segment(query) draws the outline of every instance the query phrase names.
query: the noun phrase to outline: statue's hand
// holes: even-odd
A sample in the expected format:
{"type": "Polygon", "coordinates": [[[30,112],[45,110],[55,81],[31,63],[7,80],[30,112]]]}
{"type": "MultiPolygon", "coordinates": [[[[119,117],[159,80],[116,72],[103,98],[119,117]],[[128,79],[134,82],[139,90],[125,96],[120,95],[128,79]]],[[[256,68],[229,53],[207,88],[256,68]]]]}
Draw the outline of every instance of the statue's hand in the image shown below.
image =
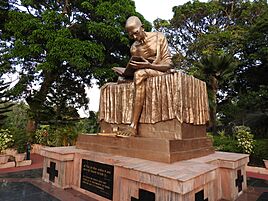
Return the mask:
{"type": "Polygon", "coordinates": [[[132,61],[134,60],[130,61],[129,65],[130,63],[131,67],[136,68],[134,69],[139,69],[150,68],[152,65],[148,60],[144,59],[144,61],[132,61]]]}

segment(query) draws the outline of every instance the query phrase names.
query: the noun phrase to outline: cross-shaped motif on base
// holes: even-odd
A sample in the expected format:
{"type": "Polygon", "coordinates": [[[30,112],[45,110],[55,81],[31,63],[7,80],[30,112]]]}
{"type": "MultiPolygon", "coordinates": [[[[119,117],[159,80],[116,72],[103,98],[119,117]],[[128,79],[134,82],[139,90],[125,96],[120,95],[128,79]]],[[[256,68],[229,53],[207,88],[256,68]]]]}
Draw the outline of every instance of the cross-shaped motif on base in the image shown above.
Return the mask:
{"type": "Polygon", "coordinates": [[[204,199],[204,190],[202,190],[196,193],[195,194],[195,201],[208,201],[208,198],[204,199]]]}
{"type": "Polygon", "coordinates": [[[242,183],[244,182],[244,178],[242,174],[241,175],[241,170],[237,170],[237,179],[235,180],[235,184],[237,188],[238,186],[238,192],[242,191],[242,183]]]}
{"type": "Polygon", "coordinates": [[[139,199],[132,197],[131,196],[131,201],[155,201],[155,193],[151,192],[141,189],[139,189],[139,199]]]}
{"type": "Polygon", "coordinates": [[[55,182],[55,177],[58,177],[58,170],[56,170],[56,163],[54,162],[50,162],[50,167],[47,167],[47,172],[49,175],[49,180],[53,182],[55,182]]]}

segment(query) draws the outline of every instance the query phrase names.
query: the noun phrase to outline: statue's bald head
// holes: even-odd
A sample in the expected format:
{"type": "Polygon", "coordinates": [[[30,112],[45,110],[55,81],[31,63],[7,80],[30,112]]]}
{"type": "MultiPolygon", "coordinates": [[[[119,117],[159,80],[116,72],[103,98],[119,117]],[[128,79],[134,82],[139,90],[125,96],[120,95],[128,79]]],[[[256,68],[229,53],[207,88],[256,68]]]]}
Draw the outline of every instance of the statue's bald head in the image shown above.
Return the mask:
{"type": "Polygon", "coordinates": [[[125,25],[126,30],[130,29],[128,28],[137,27],[141,27],[143,26],[139,18],[135,16],[132,16],[128,18],[125,25]]]}
{"type": "Polygon", "coordinates": [[[143,41],[145,37],[145,33],[144,30],[143,25],[138,17],[134,16],[132,16],[127,19],[125,27],[127,32],[128,32],[130,38],[131,38],[137,41],[143,41]]]}

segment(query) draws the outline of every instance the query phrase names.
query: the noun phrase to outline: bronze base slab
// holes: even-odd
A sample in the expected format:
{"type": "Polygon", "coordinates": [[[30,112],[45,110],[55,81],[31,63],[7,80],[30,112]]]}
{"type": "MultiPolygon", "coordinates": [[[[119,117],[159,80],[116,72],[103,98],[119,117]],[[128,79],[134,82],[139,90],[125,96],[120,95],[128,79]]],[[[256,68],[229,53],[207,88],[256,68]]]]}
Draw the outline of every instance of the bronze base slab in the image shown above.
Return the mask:
{"type": "Polygon", "coordinates": [[[209,138],[205,137],[178,140],[176,139],[150,138],[138,137],[133,137],[121,138],[113,136],[114,135],[109,136],[86,134],[80,134],[77,141],[76,146],[77,148],[87,150],[100,152],[123,156],[138,158],[168,163],[172,163],[177,161],[186,160],[199,157],[208,155],[214,153],[211,140],[209,138]]]}
{"type": "MultiPolygon", "coordinates": [[[[206,137],[206,125],[196,125],[184,123],[180,123],[177,119],[170,119],[172,120],[163,121],[152,124],[143,123],[139,123],[138,133],[139,137],[152,138],[178,139],[188,139],[206,137]]],[[[110,133],[127,129],[129,126],[129,124],[116,124],[108,123],[104,121],[100,121],[100,132],[103,133],[110,133]]]]}

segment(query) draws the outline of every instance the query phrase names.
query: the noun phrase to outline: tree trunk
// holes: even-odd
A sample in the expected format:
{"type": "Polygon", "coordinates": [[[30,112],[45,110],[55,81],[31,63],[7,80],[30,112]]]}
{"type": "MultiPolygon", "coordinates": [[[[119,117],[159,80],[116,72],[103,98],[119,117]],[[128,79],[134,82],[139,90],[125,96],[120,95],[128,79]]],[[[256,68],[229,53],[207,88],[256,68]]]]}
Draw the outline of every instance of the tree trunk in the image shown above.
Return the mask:
{"type": "Polygon", "coordinates": [[[211,77],[211,82],[212,98],[212,104],[210,108],[210,125],[212,129],[212,133],[215,135],[217,132],[217,123],[216,119],[217,107],[217,97],[218,85],[218,81],[216,77],[214,76],[211,77]]]}
{"type": "Polygon", "coordinates": [[[35,120],[31,119],[28,119],[28,121],[26,127],[26,131],[31,133],[35,131],[37,127],[35,120]]]}
{"type": "Polygon", "coordinates": [[[36,123],[37,125],[40,120],[40,116],[44,107],[44,103],[45,101],[50,88],[51,88],[52,83],[54,82],[57,77],[57,72],[55,71],[44,71],[44,80],[42,84],[41,85],[40,89],[34,96],[30,96],[26,98],[26,100],[30,108],[30,110],[32,114],[32,120],[35,121],[35,125],[36,123]]]}

